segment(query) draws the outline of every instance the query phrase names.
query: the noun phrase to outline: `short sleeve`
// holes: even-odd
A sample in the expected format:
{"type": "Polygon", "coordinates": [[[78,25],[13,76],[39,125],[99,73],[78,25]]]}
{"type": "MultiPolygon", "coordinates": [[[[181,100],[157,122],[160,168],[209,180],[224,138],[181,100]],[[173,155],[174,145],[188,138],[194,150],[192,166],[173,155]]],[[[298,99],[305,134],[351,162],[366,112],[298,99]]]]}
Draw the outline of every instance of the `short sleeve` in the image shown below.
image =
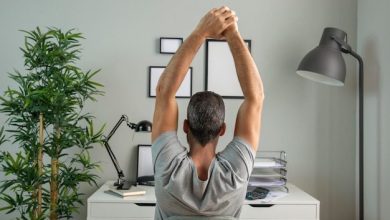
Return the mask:
{"type": "Polygon", "coordinates": [[[168,170],[171,164],[178,155],[186,154],[186,148],[180,144],[176,132],[172,131],[173,132],[167,132],[163,133],[156,139],[152,145],[152,157],[154,168],[155,176],[159,177],[165,172],[168,170]]]}
{"type": "Polygon", "coordinates": [[[242,139],[238,137],[234,137],[234,138],[226,147],[223,151],[219,153],[219,157],[228,162],[230,166],[233,170],[236,175],[243,179],[249,180],[250,174],[252,173],[255,155],[255,153],[252,149],[251,146],[242,139]]]}

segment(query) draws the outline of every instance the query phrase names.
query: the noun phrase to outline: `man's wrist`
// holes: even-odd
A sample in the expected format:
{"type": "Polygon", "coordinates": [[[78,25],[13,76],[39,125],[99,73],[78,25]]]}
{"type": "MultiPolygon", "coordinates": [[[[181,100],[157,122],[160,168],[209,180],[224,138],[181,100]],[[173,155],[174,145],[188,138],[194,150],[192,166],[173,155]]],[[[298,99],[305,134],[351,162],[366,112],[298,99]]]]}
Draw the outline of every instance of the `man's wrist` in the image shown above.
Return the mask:
{"type": "Polygon", "coordinates": [[[190,34],[193,36],[202,40],[205,40],[206,39],[206,35],[205,33],[200,31],[196,29],[197,30],[195,30],[190,34]]]}
{"type": "Polygon", "coordinates": [[[240,37],[240,33],[237,31],[230,31],[232,32],[227,32],[225,35],[226,40],[228,41],[238,37],[240,37]]]}

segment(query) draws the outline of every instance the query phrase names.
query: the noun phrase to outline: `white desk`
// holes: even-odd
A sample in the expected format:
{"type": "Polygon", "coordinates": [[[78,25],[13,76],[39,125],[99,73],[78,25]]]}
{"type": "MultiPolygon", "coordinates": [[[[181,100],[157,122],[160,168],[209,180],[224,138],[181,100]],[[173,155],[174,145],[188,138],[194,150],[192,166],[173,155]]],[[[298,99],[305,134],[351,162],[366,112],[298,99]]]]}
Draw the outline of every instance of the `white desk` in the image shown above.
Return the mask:
{"type": "MultiPolygon", "coordinates": [[[[88,209],[87,220],[110,220],[114,219],[121,220],[147,220],[154,219],[154,212],[156,200],[154,191],[154,187],[143,186],[146,190],[146,194],[142,196],[135,196],[124,199],[104,192],[104,191],[108,190],[108,184],[112,184],[114,182],[110,181],[103,185],[94,193],[88,198],[88,209]]],[[[319,220],[319,216],[320,202],[311,196],[292,184],[288,184],[289,194],[282,198],[272,201],[272,203],[266,203],[259,201],[245,201],[242,210],[240,218],[242,220],[274,220],[278,219],[289,220],[319,220]]]]}

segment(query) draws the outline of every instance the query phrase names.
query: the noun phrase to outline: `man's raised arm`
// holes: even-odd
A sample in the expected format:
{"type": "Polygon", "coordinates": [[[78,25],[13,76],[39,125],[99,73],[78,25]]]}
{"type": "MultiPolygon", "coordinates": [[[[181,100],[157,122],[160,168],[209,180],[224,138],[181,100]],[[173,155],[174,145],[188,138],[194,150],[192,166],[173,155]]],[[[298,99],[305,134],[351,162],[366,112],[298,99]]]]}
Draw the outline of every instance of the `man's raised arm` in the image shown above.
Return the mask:
{"type": "Polygon", "coordinates": [[[244,96],[244,101],[241,105],[237,114],[234,135],[243,139],[251,145],[252,149],[256,152],[258,147],[261,123],[261,115],[263,104],[264,95],[263,86],[257,67],[248,49],[246,44],[240,35],[237,28],[237,23],[231,26],[223,33],[226,38],[233,56],[238,77],[244,96]]]}
{"type": "Polygon", "coordinates": [[[185,41],[172,58],[159,80],[156,90],[156,96],[155,109],[153,121],[152,142],[162,133],[168,131],[177,131],[178,115],[178,109],[175,97],[176,93],[184,79],[190,65],[199,48],[203,43],[207,37],[218,38],[222,37],[222,33],[227,27],[235,22],[235,16],[229,8],[225,7],[222,7],[218,9],[213,9],[206,14],[195,29],[185,41]]]}

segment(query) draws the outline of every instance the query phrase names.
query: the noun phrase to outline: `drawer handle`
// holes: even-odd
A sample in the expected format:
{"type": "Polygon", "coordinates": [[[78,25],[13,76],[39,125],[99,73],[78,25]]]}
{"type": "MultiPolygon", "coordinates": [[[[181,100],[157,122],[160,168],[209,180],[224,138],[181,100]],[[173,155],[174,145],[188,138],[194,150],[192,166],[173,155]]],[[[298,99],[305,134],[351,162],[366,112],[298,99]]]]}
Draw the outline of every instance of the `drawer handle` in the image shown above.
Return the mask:
{"type": "Polygon", "coordinates": [[[274,204],[248,204],[252,207],[257,207],[255,208],[259,207],[263,207],[266,208],[274,206],[274,204]]]}
{"type": "Polygon", "coordinates": [[[135,205],[140,206],[148,206],[153,207],[157,205],[154,203],[135,203],[135,205]]]}

